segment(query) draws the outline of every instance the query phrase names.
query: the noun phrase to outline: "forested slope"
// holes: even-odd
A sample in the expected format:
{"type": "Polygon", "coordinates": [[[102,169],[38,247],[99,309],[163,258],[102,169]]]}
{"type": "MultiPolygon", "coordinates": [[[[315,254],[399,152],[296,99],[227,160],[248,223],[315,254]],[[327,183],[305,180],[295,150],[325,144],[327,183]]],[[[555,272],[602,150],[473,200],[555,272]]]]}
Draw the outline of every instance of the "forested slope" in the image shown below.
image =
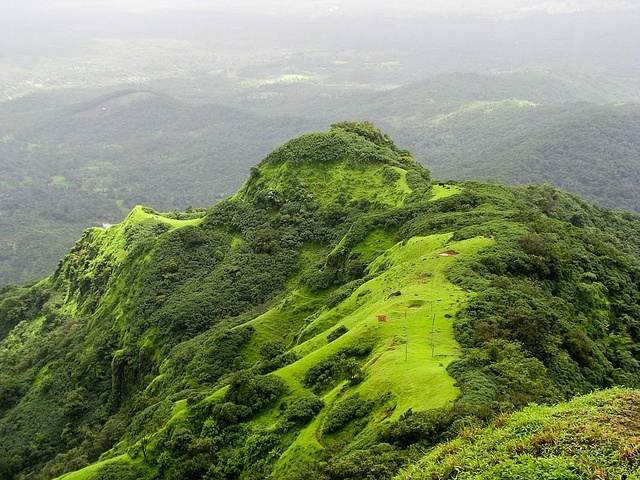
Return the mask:
{"type": "Polygon", "coordinates": [[[0,104],[0,152],[3,157],[0,185],[0,285],[19,283],[46,275],[87,226],[118,222],[137,204],[151,205],[158,210],[183,210],[189,206],[206,207],[234,193],[242,183],[252,163],[283,141],[310,129],[309,123],[302,119],[269,119],[243,111],[215,104],[195,106],[155,92],[129,90],[104,94],[80,92],[40,95],[0,104]]]}
{"type": "Polygon", "coordinates": [[[553,403],[591,390],[617,385],[638,386],[640,379],[640,315],[639,216],[595,207],[552,187],[507,187],[477,182],[433,184],[426,170],[369,123],[336,124],[329,132],[304,135],[276,149],[254,168],[241,191],[204,212],[162,214],[137,206],[123,223],[107,229],[89,228],[49,278],[31,287],[6,287],[0,296],[0,464],[2,478],[50,479],[71,471],[65,479],[150,478],[391,478],[431,446],[530,402],[553,403]]]}

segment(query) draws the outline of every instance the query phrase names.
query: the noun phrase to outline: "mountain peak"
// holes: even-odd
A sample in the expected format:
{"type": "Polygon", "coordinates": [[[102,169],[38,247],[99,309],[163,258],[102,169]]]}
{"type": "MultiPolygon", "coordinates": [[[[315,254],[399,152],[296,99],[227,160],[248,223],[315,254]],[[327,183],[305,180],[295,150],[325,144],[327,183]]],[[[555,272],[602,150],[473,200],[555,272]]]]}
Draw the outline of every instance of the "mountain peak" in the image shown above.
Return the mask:
{"type": "Polygon", "coordinates": [[[322,207],[335,203],[344,205],[357,200],[368,208],[381,209],[402,204],[413,192],[422,191],[429,187],[430,172],[416,162],[408,151],[399,149],[388,135],[375,128],[372,123],[350,121],[332,125],[330,131],[306,134],[296,138],[275,149],[259,164],[252,168],[250,177],[238,194],[240,198],[277,208],[285,202],[296,201],[312,201],[322,207]]]}

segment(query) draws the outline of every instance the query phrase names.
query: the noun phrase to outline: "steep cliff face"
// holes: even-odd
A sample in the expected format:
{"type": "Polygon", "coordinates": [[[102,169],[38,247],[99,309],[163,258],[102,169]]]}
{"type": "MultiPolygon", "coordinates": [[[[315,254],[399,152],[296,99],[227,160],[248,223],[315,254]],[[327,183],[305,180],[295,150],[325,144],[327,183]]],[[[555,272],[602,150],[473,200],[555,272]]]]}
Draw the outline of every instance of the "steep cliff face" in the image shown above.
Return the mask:
{"type": "Polygon", "coordinates": [[[639,382],[640,292],[638,217],[590,207],[572,196],[546,187],[510,188],[479,183],[432,184],[427,171],[369,123],[335,124],[329,132],[306,135],[281,146],[255,167],[241,191],[205,212],[161,214],[138,206],[121,225],[87,231],[51,277],[31,287],[5,289],[0,296],[0,467],[3,478],[51,478],[78,469],[67,478],[107,478],[116,470],[122,478],[298,478],[389,478],[425,447],[454,435],[465,424],[484,421],[501,411],[519,408],[531,401],[551,402],[599,387],[639,382]]]}

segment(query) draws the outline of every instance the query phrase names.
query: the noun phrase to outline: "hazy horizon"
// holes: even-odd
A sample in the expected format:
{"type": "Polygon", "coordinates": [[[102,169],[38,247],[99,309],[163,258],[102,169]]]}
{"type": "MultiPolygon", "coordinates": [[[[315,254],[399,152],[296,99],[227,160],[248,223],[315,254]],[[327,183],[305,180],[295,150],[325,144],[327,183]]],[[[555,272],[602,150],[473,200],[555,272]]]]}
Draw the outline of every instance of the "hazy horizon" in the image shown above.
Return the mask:
{"type": "Polygon", "coordinates": [[[405,16],[443,14],[448,15],[466,15],[518,17],[536,13],[558,14],[588,11],[598,12],[640,8],[637,4],[626,0],[603,1],[599,0],[569,1],[551,0],[485,0],[471,4],[463,0],[433,0],[426,2],[415,0],[404,0],[392,3],[381,0],[359,0],[339,1],[312,0],[256,1],[252,0],[235,2],[228,0],[189,0],[178,2],[174,0],[89,0],[33,0],[29,1],[7,0],[3,5],[5,14],[35,15],[43,13],[60,12],[85,12],[97,8],[130,13],[155,13],[213,11],[250,15],[259,14],[312,17],[317,16],[353,16],[372,15],[405,16]]]}

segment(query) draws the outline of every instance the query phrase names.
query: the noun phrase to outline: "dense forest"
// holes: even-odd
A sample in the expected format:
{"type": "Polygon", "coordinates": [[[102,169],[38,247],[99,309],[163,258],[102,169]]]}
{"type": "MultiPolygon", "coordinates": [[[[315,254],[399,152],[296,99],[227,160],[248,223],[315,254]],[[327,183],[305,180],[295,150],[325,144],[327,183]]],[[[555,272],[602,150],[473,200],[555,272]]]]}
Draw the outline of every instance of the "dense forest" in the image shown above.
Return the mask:
{"type": "Polygon", "coordinates": [[[506,186],[475,181],[433,182],[429,171],[370,123],[342,122],[326,132],[302,135],[275,149],[254,167],[239,192],[209,208],[163,213],[139,205],[117,226],[87,229],[49,277],[28,287],[6,286],[0,294],[0,477],[10,479],[187,479],[536,478],[541,471],[558,473],[548,478],[585,478],[596,469],[609,478],[631,478],[637,463],[628,434],[614,422],[629,411],[637,416],[637,392],[617,388],[553,408],[531,407],[512,417],[506,416],[532,403],[555,404],[602,388],[640,387],[640,215],[589,205],[576,196],[549,186],[506,186]],[[548,416],[560,419],[557,425],[544,422],[548,416]],[[492,477],[476,465],[490,465],[492,477]],[[480,454],[472,459],[469,441],[480,454]],[[574,434],[557,430],[578,427],[574,434]]]}

